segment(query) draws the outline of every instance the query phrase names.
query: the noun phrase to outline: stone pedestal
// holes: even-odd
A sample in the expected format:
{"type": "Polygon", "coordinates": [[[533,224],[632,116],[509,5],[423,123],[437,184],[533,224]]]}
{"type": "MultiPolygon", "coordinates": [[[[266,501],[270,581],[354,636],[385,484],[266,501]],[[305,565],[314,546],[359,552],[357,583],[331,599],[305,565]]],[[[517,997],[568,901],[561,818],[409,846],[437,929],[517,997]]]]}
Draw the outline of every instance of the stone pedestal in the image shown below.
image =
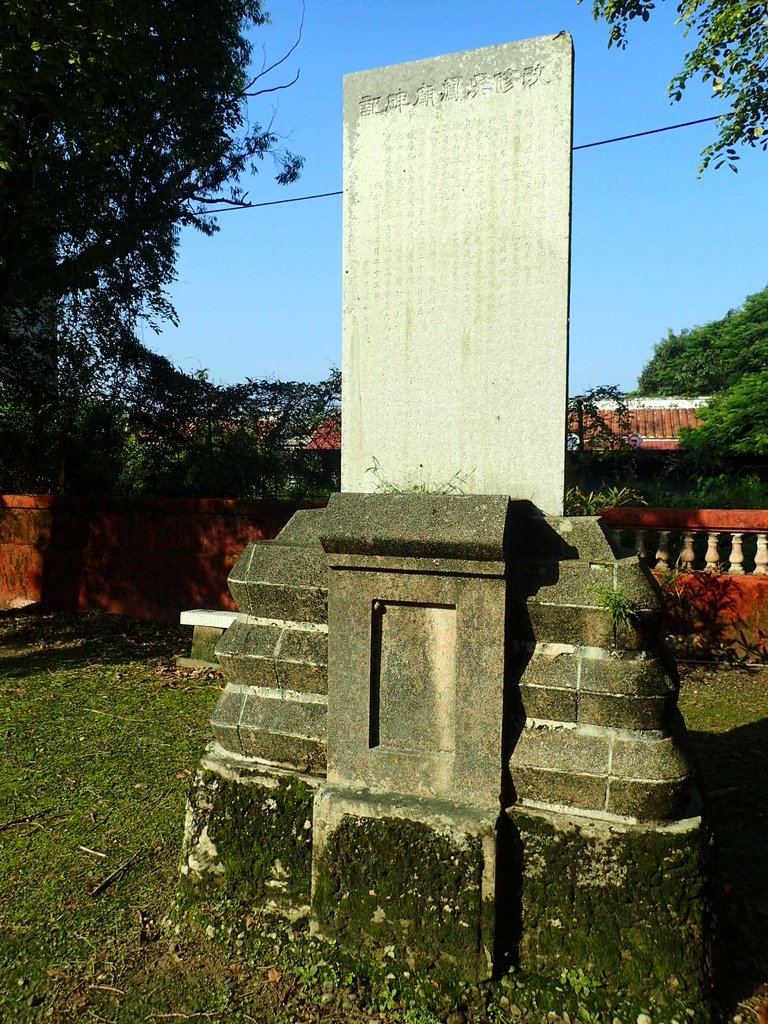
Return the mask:
{"type": "Polygon", "coordinates": [[[671,821],[687,816],[691,793],[690,767],[685,750],[685,729],[677,711],[678,678],[674,664],[659,642],[660,602],[657,584],[636,557],[617,559],[597,519],[530,519],[526,529],[529,540],[510,566],[511,592],[510,643],[518,652],[517,682],[513,697],[516,739],[510,757],[510,771],[517,804],[558,810],[579,809],[593,817],[630,821],[671,821]]]}
{"type": "Polygon", "coordinates": [[[507,811],[514,830],[519,938],[517,961],[522,973],[532,979],[555,980],[572,971],[580,971],[609,994],[619,994],[625,1003],[660,1012],[663,1019],[707,1019],[710,995],[711,917],[707,882],[711,838],[698,815],[661,826],[598,821],[579,815],[513,808],[507,811]]]}
{"type": "Polygon", "coordinates": [[[505,496],[344,495],[334,495],[326,513],[321,539],[329,564],[329,657],[328,782],[319,789],[315,801],[313,911],[318,930],[345,942],[376,947],[393,941],[416,966],[454,971],[459,978],[490,978],[498,955],[496,891],[497,853],[496,832],[502,784],[501,752],[506,680],[506,549],[513,507],[505,496]]]}
{"type": "Polygon", "coordinates": [[[564,972],[581,972],[603,993],[640,1007],[651,997],[673,1015],[705,1012],[709,981],[707,867],[708,834],[700,819],[677,702],[676,668],[658,642],[658,592],[637,559],[614,555],[598,520],[538,517],[528,503],[497,496],[339,494],[323,513],[301,513],[277,540],[250,547],[233,571],[231,585],[241,610],[217,649],[228,681],[212,718],[215,737],[194,783],[182,864],[182,889],[196,898],[218,893],[257,918],[313,921],[317,932],[374,959],[391,946],[410,966],[454,990],[457,982],[493,979],[514,964],[533,991],[557,985],[564,972]]]}
{"type": "Polygon", "coordinates": [[[497,835],[498,815],[490,810],[485,816],[459,804],[404,796],[381,795],[323,784],[314,801],[313,917],[316,931],[354,949],[364,949],[374,957],[389,946],[413,969],[422,971],[451,988],[461,979],[479,980],[491,977],[495,963],[510,950],[498,948],[505,942],[505,918],[499,920],[496,901],[497,835]]]}

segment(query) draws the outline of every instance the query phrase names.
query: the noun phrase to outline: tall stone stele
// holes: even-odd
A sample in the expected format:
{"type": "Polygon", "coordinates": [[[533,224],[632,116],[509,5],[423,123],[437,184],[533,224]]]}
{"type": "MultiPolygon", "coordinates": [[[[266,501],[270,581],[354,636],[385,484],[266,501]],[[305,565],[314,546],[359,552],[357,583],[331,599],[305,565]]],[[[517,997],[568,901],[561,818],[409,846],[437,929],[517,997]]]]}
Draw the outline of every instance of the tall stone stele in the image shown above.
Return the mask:
{"type": "Polygon", "coordinates": [[[562,35],[351,75],[345,81],[344,369],[342,493],[333,495],[326,510],[298,512],[276,540],[249,545],[229,577],[239,614],[217,648],[226,684],[212,719],[214,734],[189,801],[181,886],[192,895],[221,890],[255,918],[313,922],[316,932],[375,958],[385,946],[446,984],[492,979],[516,964],[532,986],[577,969],[643,1007],[650,997],[672,1015],[705,1007],[707,999],[705,841],[686,754],[675,670],[659,640],[659,594],[647,569],[610,543],[599,520],[562,517],[567,351],[572,42],[562,35]]]}

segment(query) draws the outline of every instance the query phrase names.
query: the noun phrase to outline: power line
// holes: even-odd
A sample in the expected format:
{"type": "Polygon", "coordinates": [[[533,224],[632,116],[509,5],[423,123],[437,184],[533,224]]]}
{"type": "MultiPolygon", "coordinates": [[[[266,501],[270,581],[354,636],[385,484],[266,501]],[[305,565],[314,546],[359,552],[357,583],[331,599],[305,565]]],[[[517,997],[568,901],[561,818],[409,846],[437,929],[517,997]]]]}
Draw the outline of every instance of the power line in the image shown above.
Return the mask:
{"type": "MultiPolygon", "coordinates": [[[[715,121],[726,115],[716,115],[708,117],[672,125],[578,145],[572,147],[572,151],[582,150],[643,137],[715,121]]],[[[343,190],[329,192],[250,204],[243,206],[232,206],[214,210],[201,211],[198,216],[240,211],[343,195],[343,190]]]]}
{"type": "Polygon", "coordinates": [[[334,196],[338,196],[343,195],[343,190],[336,191],[271,201],[249,204],[242,206],[226,207],[216,210],[211,210],[201,211],[197,216],[218,214],[221,213],[247,210],[251,209],[304,201],[334,196]]]}
{"type": "Polygon", "coordinates": [[[713,116],[669,126],[634,133],[622,136],[579,145],[572,147],[574,151],[600,146],[651,135],[718,120],[724,115],[713,116]]]}

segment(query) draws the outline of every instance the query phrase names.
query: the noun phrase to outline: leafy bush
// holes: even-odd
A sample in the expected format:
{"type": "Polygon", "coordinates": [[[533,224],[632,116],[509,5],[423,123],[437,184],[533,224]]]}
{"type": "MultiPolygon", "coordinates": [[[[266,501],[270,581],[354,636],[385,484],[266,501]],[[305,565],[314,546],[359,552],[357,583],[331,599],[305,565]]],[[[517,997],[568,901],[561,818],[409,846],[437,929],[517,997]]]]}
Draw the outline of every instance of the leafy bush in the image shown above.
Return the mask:
{"type": "Polygon", "coordinates": [[[648,505],[646,501],[640,492],[633,488],[623,487],[613,487],[604,491],[583,493],[579,487],[571,487],[566,491],[564,508],[567,516],[597,516],[605,509],[618,507],[648,505]]]}

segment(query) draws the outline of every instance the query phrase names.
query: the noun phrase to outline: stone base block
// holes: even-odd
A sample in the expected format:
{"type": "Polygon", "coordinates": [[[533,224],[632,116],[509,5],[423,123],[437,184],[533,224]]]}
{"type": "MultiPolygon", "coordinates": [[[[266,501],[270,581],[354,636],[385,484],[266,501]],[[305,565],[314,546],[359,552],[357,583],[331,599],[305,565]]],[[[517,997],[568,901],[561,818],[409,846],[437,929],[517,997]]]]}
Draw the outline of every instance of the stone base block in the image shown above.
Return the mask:
{"type": "Polygon", "coordinates": [[[637,999],[639,1006],[651,1004],[679,1019],[706,1017],[711,986],[710,951],[710,904],[706,882],[709,847],[709,834],[698,817],[656,827],[610,824],[589,819],[512,808],[508,813],[514,829],[517,852],[518,903],[520,920],[519,965],[524,974],[554,980],[571,971],[582,971],[607,992],[637,999]]]}
{"type": "Polygon", "coordinates": [[[317,932],[340,943],[376,954],[389,945],[415,970],[428,970],[434,977],[454,984],[457,980],[480,981],[504,970],[508,962],[503,934],[497,926],[496,889],[497,815],[492,811],[474,816],[468,809],[441,802],[376,796],[323,785],[316,795],[314,817],[313,924],[317,932]]]}
{"type": "Polygon", "coordinates": [[[219,890],[232,904],[255,914],[276,914],[292,921],[307,918],[309,914],[312,849],[312,805],[319,780],[278,768],[255,766],[244,759],[236,759],[214,744],[207,750],[194,779],[187,807],[179,886],[181,894],[190,899],[213,897],[219,890]]]}

